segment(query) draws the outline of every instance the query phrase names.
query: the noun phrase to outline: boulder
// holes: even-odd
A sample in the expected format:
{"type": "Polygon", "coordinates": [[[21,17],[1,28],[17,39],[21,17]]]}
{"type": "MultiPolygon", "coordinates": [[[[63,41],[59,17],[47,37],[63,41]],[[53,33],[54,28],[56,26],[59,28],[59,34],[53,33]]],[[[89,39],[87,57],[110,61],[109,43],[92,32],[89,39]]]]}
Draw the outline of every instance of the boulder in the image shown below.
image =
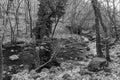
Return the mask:
{"type": "Polygon", "coordinates": [[[104,70],[104,68],[108,66],[108,61],[104,58],[96,57],[92,59],[88,65],[88,67],[87,67],[89,71],[96,72],[103,70],[104,70]]]}

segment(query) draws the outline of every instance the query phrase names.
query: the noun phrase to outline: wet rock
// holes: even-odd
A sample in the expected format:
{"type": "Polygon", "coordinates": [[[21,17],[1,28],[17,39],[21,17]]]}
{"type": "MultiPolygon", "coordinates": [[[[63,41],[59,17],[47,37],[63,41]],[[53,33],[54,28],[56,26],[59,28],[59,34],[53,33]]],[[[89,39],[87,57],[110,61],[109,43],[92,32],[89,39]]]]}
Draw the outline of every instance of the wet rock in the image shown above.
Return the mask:
{"type": "Polygon", "coordinates": [[[7,43],[3,45],[4,50],[3,50],[4,64],[8,66],[11,65],[16,65],[14,64],[19,65],[20,64],[19,59],[19,54],[22,50],[22,47],[20,46],[8,43],[7,43]]]}

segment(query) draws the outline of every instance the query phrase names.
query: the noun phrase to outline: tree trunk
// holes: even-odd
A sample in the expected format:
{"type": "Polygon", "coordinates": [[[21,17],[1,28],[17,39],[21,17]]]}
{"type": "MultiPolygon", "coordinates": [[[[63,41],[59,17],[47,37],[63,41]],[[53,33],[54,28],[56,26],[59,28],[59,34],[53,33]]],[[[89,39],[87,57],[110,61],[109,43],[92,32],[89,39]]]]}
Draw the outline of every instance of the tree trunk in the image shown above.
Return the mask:
{"type": "Polygon", "coordinates": [[[52,38],[54,36],[55,32],[56,29],[59,22],[59,19],[61,18],[58,17],[55,25],[52,33],[52,38]]]}
{"type": "Polygon", "coordinates": [[[2,49],[2,45],[0,41],[0,80],[2,80],[2,76],[3,66],[3,58],[2,49]]]}
{"type": "Polygon", "coordinates": [[[32,19],[30,11],[29,11],[30,23],[30,36],[32,39],[32,19]]]}
{"type": "Polygon", "coordinates": [[[106,57],[107,61],[110,61],[109,48],[109,40],[108,42],[109,38],[107,28],[104,23],[101,15],[100,9],[98,7],[97,11],[98,9],[98,14],[99,20],[104,32],[105,37],[105,41],[104,44],[105,42],[105,47],[106,57]]]}
{"type": "Polygon", "coordinates": [[[4,36],[5,32],[4,32],[2,37],[0,41],[0,80],[3,80],[3,54],[2,49],[2,45],[4,38],[4,36]]]}
{"type": "MultiPolygon", "coordinates": [[[[109,48],[109,42],[108,41],[109,37],[108,39],[107,29],[104,23],[103,22],[103,21],[99,7],[100,5],[97,0],[92,0],[92,4],[94,9],[96,20],[95,19],[96,22],[96,32],[97,30],[96,34],[98,34],[99,31],[97,29],[99,29],[99,27],[97,27],[97,22],[99,25],[99,21],[103,29],[105,37],[105,42],[103,43],[105,43],[106,57],[107,60],[110,61],[109,48]]],[[[97,35],[96,37],[96,45],[98,44],[97,41],[98,43],[97,39],[97,35]]],[[[102,55],[98,54],[98,55],[103,56],[103,52],[102,55]]],[[[100,51],[102,52],[101,49],[100,51]]],[[[97,45],[97,47],[98,47],[98,46],[97,45]]],[[[100,48],[101,48],[101,47],[100,46],[100,48]]],[[[98,51],[98,50],[97,49],[97,51],[98,51]]]]}
{"type": "Polygon", "coordinates": [[[106,59],[107,61],[111,61],[109,53],[109,43],[107,38],[105,45],[106,51],[106,59]]]}
{"type": "Polygon", "coordinates": [[[32,20],[31,9],[31,5],[29,0],[28,1],[28,9],[30,21],[30,36],[32,39],[32,20]]]}
{"type": "Polygon", "coordinates": [[[95,23],[96,35],[96,45],[97,53],[98,57],[103,57],[103,54],[101,48],[101,42],[99,28],[99,20],[98,11],[97,4],[98,6],[97,0],[91,0],[92,5],[94,10],[95,19],[95,23]]]}

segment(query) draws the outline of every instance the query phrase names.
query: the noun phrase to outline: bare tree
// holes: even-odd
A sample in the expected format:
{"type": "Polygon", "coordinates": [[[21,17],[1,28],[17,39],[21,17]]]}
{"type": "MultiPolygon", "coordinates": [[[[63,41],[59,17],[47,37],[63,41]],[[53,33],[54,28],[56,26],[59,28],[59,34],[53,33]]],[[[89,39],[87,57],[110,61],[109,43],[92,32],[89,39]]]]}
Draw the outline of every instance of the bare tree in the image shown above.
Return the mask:
{"type": "Polygon", "coordinates": [[[26,8],[28,8],[26,4],[27,3],[26,0],[24,0],[25,13],[24,22],[25,20],[26,33],[25,31],[26,34],[26,36],[29,30],[29,20],[28,13],[28,9],[26,8]]]}
{"type": "Polygon", "coordinates": [[[58,17],[55,23],[55,25],[52,33],[52,37],[53,37],[58,24],[60,19],[60,17],[58,17]]]}
{"type": "Polygon", "coordinates": [[[19,19],[19,12],[20,6],[23,0],[18,0],[17,4],[18,2],[17,6],[18,7],[14,6],[15,3],[12,1],[8,0],[6,12],[7,19],[9,23],[11,32],[11,43],[15,43],[16,41],[18,33],[19,19]],[[12,3],[13,5],[14,7],[12,8],[16,8],[12,10],[15,10],[14,17],[15,15],[15,23],[13,25],[10,15],[11,17],[11,12],[10,12],[12,7],[12,3]],[[15,33],[16,32],[17,32],[17,34],[15,33]],[[16,30],[16,29],[17,29],[18,30],[16,30]]]}
{"type": "Polygon", "coordinates": [[[31,4],[30,0],[25,0],[27,7],[28,11],[29,15],[28,13],[29,17],[29,21],[30,31],[30,36],[32,39],[32,24],[33,26],[32,22],[33,24],[32,17],[31,11],[32,7],[31,9],[31,4]]]}
{"type": "Polygon", "coordinates": [[[99,25],[99,19],[98,6],[98,1],[96,0],[91,0],[92,5],[94,10],[95,19],[95,23],[96,35],[96,45],[97,53],[99,57],[103,57],[103,54],[101,50],[101,41],[99,28],[100,23],[99,25]]]}
{"type": "Polygon", "coordinates": [[[3,56],[2,49],[2,45],[0,41],[0,80],[2,80],[2,76],[3,68],[3,56]]]}
{"type": "Polygon", "coordinates": [[[83,27],[84,26],[87,19],[92,13],[92,9],[90,7],[89,3],[82,0],[71,0],[71,4],[68,5],[68,9],[66,11],[67,16],[70,12],[70,17],[69,15],[68,19],[70,23],[70,28],[69,29],[71,33],[78,34],[80,35],[82,31],[83,27]],[[73,7],[72,8],[69,12],[69,7],[73,7]]]}
{"type": "MultiPolygon", "coordinates": [[[[7,7],[6,12],[5,10],[7,18],[7,19],[10,25],[11,33],[11,41],[13,44],[14,40],[14,32],[11,21],[9,15],[10,10],[11,6],[13,3],[13,1],[8,0],[7,7]]],[[[4,7],[4,9],[5,9],[5,8],[4,7]]]]}
{"type": "Polygon", "coordinates": [[[115,37],[117,41],[119,39],[117,31],[117,22],[116,15],[118,14],[117,12],[117,8],[116,4],[115,6],[116,2],[115,0],[111,0],[113,1],[111,2],[108,0],[106,0],[107,6],[107,10],[106,8],[107,14],[108,15],[111,25],[113,25],[113,28],[111,28],[115,31],[113,32],[115,35],[116,36],[113,35],[113,37],[115,37]],[[112,7],[111,8],[110,3],[112,3],[112,7]],[[113,6],[113,10],[112,8],[113,6]]]}
{"type": "MultiPolygon", "coordinates": [[[[19,34],[18,30],[19,26],[19,12],[20,6],[23,0],[18,0],[17,3],[17,5],[14,16],[15,16],[15,26],[17,30],[17,35],[15,36],[18,36],[19,34]]],[[[16,38],[17,38],[18,37],[16,37],[16,38]]]]}
{"type": "Polygon", "coordinates": [[[96,36],[97,34],[96,39],[96,44],[97,52],[98,56],[103,57],[103,54],[101,50],[101,46],[100,37],[100,33],[98,33],[99,31],[99,26],[97,25],[100,25],[100,23],[103,29],[105,37],[104,35],[104,41],[106,54],[106,58],[109,62],[110,61],[109,48],[109,40],[108,42],[109,38],[108,34],[107,29],[103,21],[100,10],[100,3],[96,0],[92,0],[92,4],[94,11],[96,19],[95,18],[96,26],[96,36]],[[97,51],[101,51],[101,53],[99,52],[97,51]],[[99,40],[98,41],[98,39],[99,39],[99,40]]]}
{"type": "Polygon", "coordinates": [[[2,46],[4,38],[4,37],[5,31],[1,37],[0,44],[0,80],[3,80],[3,57],[2,46]]]}
{"type": "Polygon", "coordinates": [[[2,18],[2,14],[1,3],[0,6],[0,18],[2,18]]]}

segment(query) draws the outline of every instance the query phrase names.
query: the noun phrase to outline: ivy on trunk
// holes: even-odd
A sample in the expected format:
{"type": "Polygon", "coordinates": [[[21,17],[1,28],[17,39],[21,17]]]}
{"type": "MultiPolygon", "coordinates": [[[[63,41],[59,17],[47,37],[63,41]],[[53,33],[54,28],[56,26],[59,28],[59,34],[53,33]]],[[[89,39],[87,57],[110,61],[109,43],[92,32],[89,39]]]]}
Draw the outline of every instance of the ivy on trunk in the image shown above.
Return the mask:
{"type": "Polygon", "coordinates": [[[37,15],[38,15],[38,18],[36,24],[36,26],[33,30],[34,35],[35,33],[36,39],[41,39],[45,36],[50,37],[51,34],[51,32],[53,36],[55,31],[55,30],[58,23],[60,19],[64,14],[65,13],[65,9],[64,8],[67,1],[68,0],[51,0],[53,1],[49,0],[37,0],[40,2],[37,15]],[[56,24],[52,33],[52,24],[55,23],[56,24]],[[56,19],[57,17],[57,21],[53,21],[56,19]]]}

